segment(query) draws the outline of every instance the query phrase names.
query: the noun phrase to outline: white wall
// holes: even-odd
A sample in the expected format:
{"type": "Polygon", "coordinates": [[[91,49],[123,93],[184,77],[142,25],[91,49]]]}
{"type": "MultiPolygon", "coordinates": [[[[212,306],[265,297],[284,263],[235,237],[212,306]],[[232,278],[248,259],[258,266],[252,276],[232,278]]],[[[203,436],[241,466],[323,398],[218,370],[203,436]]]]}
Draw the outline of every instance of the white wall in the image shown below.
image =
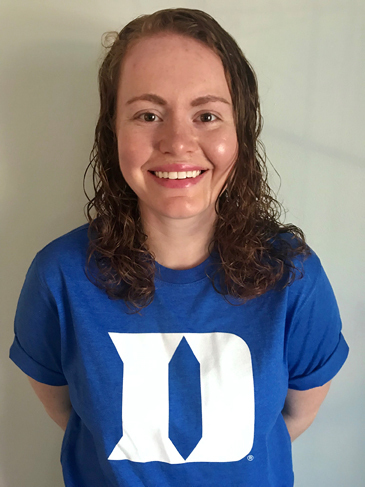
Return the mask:
{"type": "MultiPolygon", "coordinates": [[[[59,461],[61,434],[46,416],[23,375],[7,358],[12,338],[12,323],[18,296],[26,271],[36,251],[54,238],[84,222],[82,180],[93,138],[93,131],[98,109],[96,78],[101,36],[106,30],[118,29],[135,16],[162,8],[182,6],[200,8],[212,14],[236,38],[258,73],[265,124],[263,138],[270,159],[283,178],[279,197],[290,210],[286,219],[303,227],[311,245],[321,257],[335,290],[342,313],[345,335],[351,347],[351,354],[343,370],[336,379],[314,425],[294,445],[296,487],[318,486],[325,487],[362,486],[365,478],[363,415],[365,408],[363,351],[365,344],[363,281],[365,270],[362,248],[365,237],[363,212],[365,207],[364,115],[365,111],[363,89],[365,85],[363,55],[365,48],[365,4],[359,0],[305,0],[298,2],[283,0],[172,1],[146,0],[131,2],[111,0],[2,0],[0,11],[0,158],[1,269],[0,406],[0,487],[58,487],[62,485],[59,461]]],[[[278,178],[273,175],[273,186],[278,187],[278,178]]]]}

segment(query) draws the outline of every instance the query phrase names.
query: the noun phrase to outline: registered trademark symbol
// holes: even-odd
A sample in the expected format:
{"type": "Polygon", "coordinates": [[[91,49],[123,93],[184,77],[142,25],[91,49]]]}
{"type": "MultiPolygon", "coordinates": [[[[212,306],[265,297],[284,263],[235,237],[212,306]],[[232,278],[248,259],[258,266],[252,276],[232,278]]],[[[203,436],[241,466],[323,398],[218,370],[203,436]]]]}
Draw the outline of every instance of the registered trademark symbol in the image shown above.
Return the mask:
{"type": "Polygon", "coordinates": [[[252,461],[254,460],[254,456],[252,455],[248,455],[247,458],[247,460],[251,462],[252,461]]]}

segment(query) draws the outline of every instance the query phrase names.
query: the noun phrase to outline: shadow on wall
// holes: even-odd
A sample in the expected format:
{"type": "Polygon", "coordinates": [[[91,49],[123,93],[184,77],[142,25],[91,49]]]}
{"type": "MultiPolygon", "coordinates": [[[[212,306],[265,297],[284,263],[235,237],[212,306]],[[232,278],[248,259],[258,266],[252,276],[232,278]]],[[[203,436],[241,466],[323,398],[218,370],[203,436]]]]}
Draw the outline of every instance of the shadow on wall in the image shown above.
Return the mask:
{"type": "Polygon", "coordinates": [[[0,203],[2,223],[2,256],[6,256],[1,265],[3,275],[1,295],[4,301],[0,308],[2,313],[0,374],[2,398],[0,406],[0,481],[1,487],[24,486],[45,487],[63,485],[59,463],[61,433],[56,425],[51,424],[23,374],[8,359],[8,351],[13,338],[13,320],[18,296],[27,270],[36,252],[54,238],[85,222],[83,207],[85,203],[82,187],[82,179],[93,141],[93,132],[97,115],[98,101],[96,78],[98,53],[94,45],[66,40],[48,41],[43,43],[26,42],[18,52],[12,47],[1,67],[2,77],[0,92],[1,116],[1,186],[0,203]]]}

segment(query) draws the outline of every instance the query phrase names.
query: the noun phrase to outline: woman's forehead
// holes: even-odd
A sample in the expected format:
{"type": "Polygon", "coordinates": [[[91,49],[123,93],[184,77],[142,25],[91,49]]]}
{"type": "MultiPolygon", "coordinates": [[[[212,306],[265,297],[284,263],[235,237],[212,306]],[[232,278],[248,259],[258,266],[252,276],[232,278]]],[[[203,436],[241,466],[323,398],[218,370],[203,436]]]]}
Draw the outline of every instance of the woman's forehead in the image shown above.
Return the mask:
{"type": "Polygon", "coordinates": [[[189,37],[170,33],[165,33],[142,39],[131,47],[124,60],[120,73],[119,94],[123,97],[129,94],[141,91],[161,89],[173,92],[175,88],[186,93],[190,90],[200,90],[219,96],[231,97],[229,91],[222,62],[218,55],[211,49],[203,43],[189,37]]]}
{"type": "Polygon", "coordinates": [[[185,52],[186,54],[193,53],[198,56],[207,56],[209,52],[214,56],[218,57],[210,47],[202,41],[200,41],[190,36],[175,32],[161,32],[154,34],[144,36],[134,41],[128,49],[126,57],[128,57],[137,53],[148,53],[150,55],[157,54],[162,51],[169,52],[172,54],[176,54],[176,49],[180,52],[185,52]]]}

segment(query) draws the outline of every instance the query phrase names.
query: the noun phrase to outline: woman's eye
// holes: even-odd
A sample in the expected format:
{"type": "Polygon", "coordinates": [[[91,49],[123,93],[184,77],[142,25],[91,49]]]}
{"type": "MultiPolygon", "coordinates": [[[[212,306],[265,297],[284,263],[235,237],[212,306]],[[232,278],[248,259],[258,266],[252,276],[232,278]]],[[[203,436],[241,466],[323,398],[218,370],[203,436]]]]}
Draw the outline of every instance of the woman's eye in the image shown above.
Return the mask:
{"type": "Polygon", "coordinates": [[[146,112],[141,114],[137,117],[139,118],[146,122],[156,122],[159,117],[155,114],[150,112],[146,112]]]}
{"type": "Polygon", "coordinates": [[[211,122],[216,120],[217,118],[218,117],[209,112],[207,112],[200,115],[200,120],[203,122],[211,122]]]}

